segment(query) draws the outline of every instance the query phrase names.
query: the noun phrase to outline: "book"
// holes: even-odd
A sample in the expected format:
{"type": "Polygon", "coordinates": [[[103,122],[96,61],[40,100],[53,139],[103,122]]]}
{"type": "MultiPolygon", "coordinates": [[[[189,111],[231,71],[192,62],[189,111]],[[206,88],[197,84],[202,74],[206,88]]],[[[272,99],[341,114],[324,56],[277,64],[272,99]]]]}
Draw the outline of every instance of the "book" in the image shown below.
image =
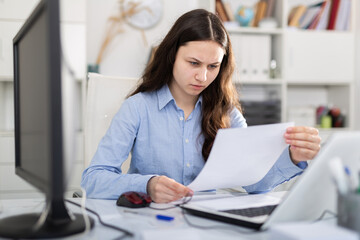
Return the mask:
{"type": "Polygon", "coordinates": [[[288,25],[289,26],[295,27],[299,27],[300,23],[299,23],[301,18],[307,9],[305,5],[301,5],[294,7],[289,16],[288,25]]]}
{"type": "Polygon", "coordinates": [[[224,5],[224,9],[226,13],[229,20],[230,21],[235,21],[234,13],[229,2],[224,2],[223,5],[224,5]]]}
{"type": "Polygon", "coordinates": [[[347,30],[347,26],[350,19],[351,5],[351,1],[349,0],[341,0],[340,4],[338,8],[338,12],[337,17],[335,23],[335,30],[341,30],[339,31],[346,30],[347,30]]]}
{"type": "Polygon", "coordinates": [[[253,7],[253,9],[254,15],[249,24],[250,27],[255,27],[255,16],[258,8],[258,4],[256,3],[253,7]]]}
{"type": "Polygon", "coordinates": [[[327,0],[323,2],[321,6],[320,10],[316,16],[315,17],[311,24],[309,25],[308,29],[315,29],[325,9],[327,4],[328,4],[329,1],[327,0]]]}
{"type": "Polygon", "coordinates": [[[299,22],[299,27],[303,29],[308,29],[311,24],[319,13],[321,9],[322,5],[324,1],[319,2],[319,3],[308,6],[305,12],[301,18],[299,22]]]}
{"type": "Polygon", "coordinates": [[[273,15],[275,5],[275,1],[277,0],[267,0],[267,8],[265,16],[267,18],[272,17],[273,15]]]}
{"type": "Polygon", "coordinates": [[[256,5],[257,5],[256,9],[256,13],[255,14],[253,26],[256,27],[258,26],[259,21],[265,17],[267,6],[267,2],[262,0],[263,1],[259,1],[256,5]]]}
{"type": "Polygon", "coordinates": [[[334,30],[335,28],[335,24],[338,11],[338,7],[339,7],[340,0],[332,0],[332,4],[330,12],[329,20],[327,29],[330,30],[334,30]]]}
{"type": "Polygon", "coordinates": [[[229,19],[227,15],[222,1],[220,0],[216,0],[216,6],[215,4],[216,12],[221,20],[224,22],[229,21],[229,19]]]}
{"type": "Polygon", "coordinates": [[[326,27],[327,29],[330,14],[331,6],[331,0],[328,0],[328,1],[321,16],[317,25],[315,28],[317,30],[326,30],[326,27]]]}

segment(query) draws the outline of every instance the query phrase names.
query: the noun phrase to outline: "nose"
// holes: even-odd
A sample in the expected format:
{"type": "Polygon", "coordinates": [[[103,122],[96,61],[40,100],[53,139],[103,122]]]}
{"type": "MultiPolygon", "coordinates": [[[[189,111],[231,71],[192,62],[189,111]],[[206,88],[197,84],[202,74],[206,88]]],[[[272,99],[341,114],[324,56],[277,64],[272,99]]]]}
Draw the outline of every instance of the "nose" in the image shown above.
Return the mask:
{"type": "Polygon", "coordinates": [[[207,79],[207,69],[205,68],[200,68],[197,73],[195,77],[196,79],[197,80],[201,82],[205,82],[207,79]]]}

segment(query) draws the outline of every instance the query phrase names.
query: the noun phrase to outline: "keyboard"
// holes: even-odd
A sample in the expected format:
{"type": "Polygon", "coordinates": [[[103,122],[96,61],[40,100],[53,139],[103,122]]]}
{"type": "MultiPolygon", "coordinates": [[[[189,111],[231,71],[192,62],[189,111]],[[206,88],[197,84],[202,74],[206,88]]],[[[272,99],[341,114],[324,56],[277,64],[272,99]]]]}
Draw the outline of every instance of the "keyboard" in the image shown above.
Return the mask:
{"type": "Polygon", "coordinates": [[[258,216],[267,215],[271,214],[274,209],[275,209],[277,205],[269,205],[265,206],[257,207],[241,209],[234,209],[221,211],[223,212],[230,213],[243,216],[250,217],[254,217],[258,216]]]}

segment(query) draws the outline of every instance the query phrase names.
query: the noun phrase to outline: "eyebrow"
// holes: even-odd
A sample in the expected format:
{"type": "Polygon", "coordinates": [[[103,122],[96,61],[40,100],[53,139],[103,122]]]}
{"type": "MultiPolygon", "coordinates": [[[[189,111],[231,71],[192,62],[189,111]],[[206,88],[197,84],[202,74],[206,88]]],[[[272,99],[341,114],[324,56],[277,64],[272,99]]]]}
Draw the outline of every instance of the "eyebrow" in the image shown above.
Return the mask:
{"type": "MultiPolygon", "coordinates": [[[[203,62],[197,59],[198,58],[190,57],[190,59],[194,60],[200,63],[204,63],[203,62]]],[[[220,62],[216,62],[212,63],[209,64],[213,65],[216,64],[220,64],[220,62]]]]}

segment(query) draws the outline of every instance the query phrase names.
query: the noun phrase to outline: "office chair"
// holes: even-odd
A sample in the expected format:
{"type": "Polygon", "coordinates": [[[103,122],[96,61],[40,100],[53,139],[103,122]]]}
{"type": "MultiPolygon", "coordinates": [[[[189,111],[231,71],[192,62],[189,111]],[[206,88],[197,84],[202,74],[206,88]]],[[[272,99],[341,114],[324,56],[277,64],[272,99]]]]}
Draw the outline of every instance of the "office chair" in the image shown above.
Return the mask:
{"type": "MultiPolygon", "coordinates": [[[[95,153],[98,145],[101,139],[105,134],[110,125],[112,119],[131,90],[134,90],[138,79],[132,78],[106,76],[94,73],[88,73],[88,79],[87,94],[84,120],[84,160],[85,168],[90,164],[91,160],[95,153]]],[[[122,166],[123,173],[127,172],[130,165],[131,156],[129,154],[129,157],[122,166]]]]}

